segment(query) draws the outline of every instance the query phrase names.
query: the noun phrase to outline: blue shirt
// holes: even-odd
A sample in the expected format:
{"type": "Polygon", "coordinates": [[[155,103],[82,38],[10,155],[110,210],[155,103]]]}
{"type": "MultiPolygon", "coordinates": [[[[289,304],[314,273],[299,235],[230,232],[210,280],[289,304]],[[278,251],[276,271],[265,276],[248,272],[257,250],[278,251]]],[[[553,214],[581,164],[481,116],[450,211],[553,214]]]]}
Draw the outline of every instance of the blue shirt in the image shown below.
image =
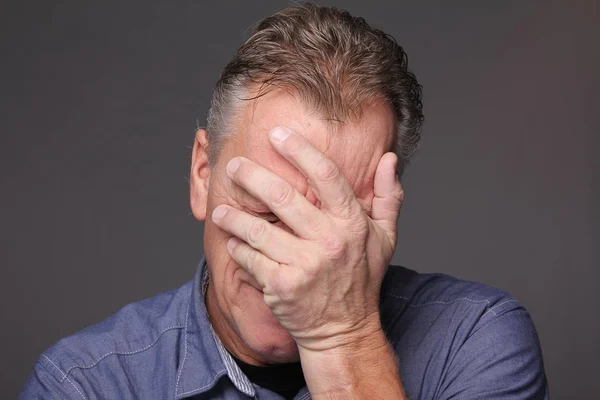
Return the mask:
{"type": "MultiPolygon", "coordinates": [[[[208,271],[203,258],[193,281],[179,288],[124,307],[113,316],[60,341],[42,354],[21,394],[21,399],[241,399],[283,399],[277,394],[251,383],[235,363],[211,327],[204,302],[208,271]]],[[[391,266],[384,279],[381,290],[380,311],[383,328],[398,357],[402,382],[409,399],[548,399],[548,390],[538,337],[529,314],[519,302],[504,292],[481,284],[458,280],[444,274],[420,274],[402,267],[391,266]]],[[[294,399],[300,400],[311,399],[305,386],[294,399]]]]}

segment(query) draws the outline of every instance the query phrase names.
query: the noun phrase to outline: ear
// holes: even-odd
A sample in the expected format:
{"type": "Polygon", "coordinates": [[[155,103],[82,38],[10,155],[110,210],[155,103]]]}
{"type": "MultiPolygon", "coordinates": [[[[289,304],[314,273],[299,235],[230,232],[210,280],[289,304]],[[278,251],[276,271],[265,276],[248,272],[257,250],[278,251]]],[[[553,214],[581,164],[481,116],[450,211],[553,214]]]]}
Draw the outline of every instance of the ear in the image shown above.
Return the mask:
{"type": "Polygon", "coordinates": [[[204,221],[206,217],[210,171],[208,160],[208,144],[207,133],[205,129],[198,129],[196,133],[192,153],[192,158],[190,176],[190,204],[193,215],[200,221],[204,221]]]}

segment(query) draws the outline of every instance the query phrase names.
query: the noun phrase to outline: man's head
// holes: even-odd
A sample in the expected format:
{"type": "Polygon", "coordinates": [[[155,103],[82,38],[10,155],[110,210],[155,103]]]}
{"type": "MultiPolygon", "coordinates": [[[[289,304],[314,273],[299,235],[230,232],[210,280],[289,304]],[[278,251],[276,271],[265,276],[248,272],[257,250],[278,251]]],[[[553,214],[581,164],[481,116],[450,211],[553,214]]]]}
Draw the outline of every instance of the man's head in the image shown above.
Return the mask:
{"type": "Polygon", "coordinates": [[[343,124],[360,117],[360,106],[365,103],[383,101],[389,104],[395,114],[397,126],[393,150],[398,156],[398,173],[400,178],[411,157],[417,149],[420,138],[420,129],[423,119],[421,99],[421,88],[412,72],[407,68],[407,55],[392,37],[380,30],[370,27],[363,18],[354,17],[345,11],[308,4],[286,9],[260,22],[255,32],[238,51],[234,58],[224,69],[214,91],[207,127],[211,146],[210,161],[217,160],[223,138],[235,135],[236,118],[242,108],[247,106],[248,100],[262,95],[276,88],[280,88],[294,94],[299,100],[322,118],[343,124]]]}
{"type": "Polygon", "coordinates": [[[242,155],[278,174],[318,207],[318,202],[305,177],[273,149],[268,140],[268,131],[277,126],[286,126],[306,137],[318,149],[336,163],[352,187],[365,212],[370,213],[375,170],[382,155],[390,150],[398,154],[398,174],[402,174],[419,141],[422,120],[420,87],[414,76],[407,68],[406,55],[391,37],[342,11],[308,4],[289,8],[259,23],[256,32],[240,49],[225,69],[214,92],[206,130],[197,131],[190,178],[192,211],[198,220],[206,220],[204,246],[210,273],[209,289],[206,300],[212,323],[227,348],[244,361],[255,364],[296,361],[298,357],[295,343],[264,303],[260,289],[252,277],[233,261],[225,248],[230,235],[219,228],[207,217],[219,204],[226,204],[268,220],[287,229],[265,206],[233,183],[224,172],[226,163],[233,157],[242,155]]]}

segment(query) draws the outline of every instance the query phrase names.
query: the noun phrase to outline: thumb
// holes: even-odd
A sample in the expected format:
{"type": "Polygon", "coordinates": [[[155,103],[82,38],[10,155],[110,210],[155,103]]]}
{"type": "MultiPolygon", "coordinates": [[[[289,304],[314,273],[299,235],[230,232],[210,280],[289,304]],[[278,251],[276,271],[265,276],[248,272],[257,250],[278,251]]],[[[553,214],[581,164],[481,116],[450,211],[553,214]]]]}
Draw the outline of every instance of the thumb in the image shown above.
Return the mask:
{"type": "Polygon", "coordinates": [[[372,204],[371,219],[386,232],[393,246],[396,244],[397,232],[397,222],[404,197],[404,193],[399,180],[396,175],[397,157],[395,153],[389,152],[382,156],[377,167],[374,179],[374,198],[372,204]]]}

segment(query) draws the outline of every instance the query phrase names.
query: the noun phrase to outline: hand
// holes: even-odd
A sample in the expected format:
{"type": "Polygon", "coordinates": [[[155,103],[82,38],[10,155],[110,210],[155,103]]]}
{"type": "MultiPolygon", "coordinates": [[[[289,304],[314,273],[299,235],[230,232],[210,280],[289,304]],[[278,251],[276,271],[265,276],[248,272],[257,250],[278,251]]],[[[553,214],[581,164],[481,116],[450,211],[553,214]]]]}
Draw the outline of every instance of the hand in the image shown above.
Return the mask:
{"type": "Polygon", "coordinates": [[[265,303],[296,341],[299,347],[311,350],[328,350],[355,340],[359,340],[376,329],[381,330],[378,311],[379,293],[382,280],[395,248],[397,233],[397,221],[404,194],[395,172],[397,159],[394,153],[385,153],[379,162],[374,179],[374,194],[370,218],[363,210],[350,186],[334,162],[328,159],[302,136],[286,128],[279,128],[272,131],[269,138],[273,147],[307,177],[308,182],[320,202],[320,210],[284,180],[268,170],[243,157],[232,158],[227,166],[227,174],[238,185],[267,206],[293,233],[245,212],[223,204],[214,210],[212,218],[214,223],[234,236],[228,241],[228,250],[232,258],[255,278],[263,291],[265,303]]]}

